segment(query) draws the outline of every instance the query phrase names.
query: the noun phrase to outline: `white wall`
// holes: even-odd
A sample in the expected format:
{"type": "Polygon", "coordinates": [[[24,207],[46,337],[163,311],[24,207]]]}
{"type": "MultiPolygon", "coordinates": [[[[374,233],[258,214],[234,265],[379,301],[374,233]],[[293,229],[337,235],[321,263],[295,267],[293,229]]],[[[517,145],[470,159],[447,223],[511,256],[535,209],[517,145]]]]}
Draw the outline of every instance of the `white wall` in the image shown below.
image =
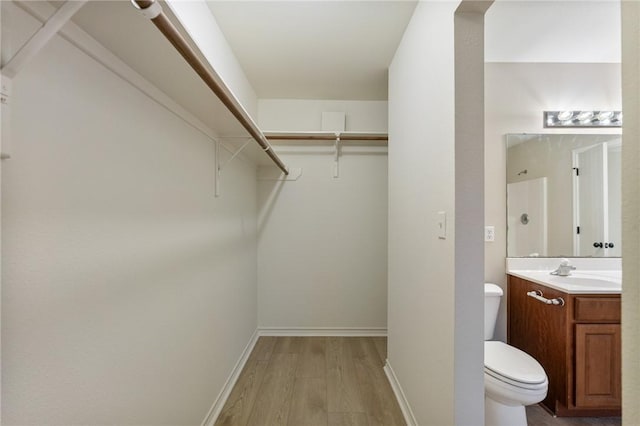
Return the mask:
{"type": "MultiPolygon", "coordinates": [[[[600,64],[524,63],[487,63],[485,67],[485,224],[495,226],[496,242],[485,244],[485,280],[499,285],[506,289],[505,263],[506,251],[506,140],[505,135],[510,133],[620,133],[620,129],[543,129],[542,110],[582,109],[621,109],[620,64],[600,64]]],[[[502,303],[495,339],[506,340],[506,303],[502,303]]]]}
{"type": "Polygon", "coordinates": [[[283,99],[258,99],[259,124],[263,131],[321,131],[321,122],[322,112],[344,112],[346,116],[345,131],[376,132],[388,132],[388,118],[387,113],[388,105],[387,101],[354,101],[332,100],[305,100],[283,99]]]}
{"type": "Polygon", "coordinates": [[[623,400],[623,426],[632,426],[640,423],[640,363],[638,363],[638,354],[640,350],[640,278],[640,228],[638,219],[640,212],[640,4],[636,2],[622,2],[622,37],[623,107],[625,115],[623,142],[622,168],[623,262],[622,325],[622,358],[624,372],[622,376],[623,400]]]}
{"type": "MultiPolygon", "coordinates": [[[[276,151],[290,168],[302,168],[302,176],[296,181],[279,181],[262,180],[258,182],[258,277],[259,323],[261,327],[286,328],[386,329],[387,286],[387,149],[346,146],[341,150],[339,178],[333,178],[333,147],[305,141],[296,146],[276,146],[276,151]]],[[[259,100],[260,127],[265,130],[318,131],[322,111],[346,111],[349,130],[368,131],[386,131],[386,102],[343,101],[259,100]]],[[[269,165],[262,172],[268,173],[269,165]]]]}
{"type": "Polygon", "coordinates": [[[458,2],[419,2],[390,67],[389,77],[389,256],[388,359],[398,378],[418,423],[422,425],[454,425],[454,329],[455,325],[454,222],[454,24],[453,15],[458,2]],[[437,211],[447,211],[447,240],[438,239],[437,211]]]}
{"type": "MultiPolygon", "coordinates": [[[[2,334],[1,332],[2,328],[2,305],[1,301],[2,297],[2,258],[3,260],[2,251],[2,210],[1,206],[2,194],[2,170],[4,161],[0,161],[0,424],[2,421],[2,397],[1,399],[2,391],[2,382],[1,378],[2,366],[2,334]]],[[[8,126],[6,126],[7,119],[5,106],[0,108],[0,153],[2,152],[6,143],[5,139],[8,132],[8,126]]],[[[0,26],[4,25],[5,14],[2,7],[0,7],[0,26]]],[[[3,58],[4,54],[3,49],[0,48],[0,63],[3,63],[3,58]]],[[[2,46],[3,38],[2,31],[0,31],[0,46],[2,46]]]]}
{"type": "Polygon", "coordinates": [[[256,327],[256,169],[236,159],[225,171],[225,197],[213,198],[214,150],[212,142],[61,39],[56,37],[45,50],[14,79],[12,159],[2,162],[2,424],[119,424],[200,425],[256,327]]]}
{"type": "Polygon", "coordinates": [[[484,164],[480,160],[484,153],[484,14],[493,2],[462,1],[455,13],[454,21],[455,35],[455,189],[455,243],[454,360],[454,424],[459,425],[473,425],[484,416],[484,295],[484,245],[483,241],[484,205],[484,164]]]}

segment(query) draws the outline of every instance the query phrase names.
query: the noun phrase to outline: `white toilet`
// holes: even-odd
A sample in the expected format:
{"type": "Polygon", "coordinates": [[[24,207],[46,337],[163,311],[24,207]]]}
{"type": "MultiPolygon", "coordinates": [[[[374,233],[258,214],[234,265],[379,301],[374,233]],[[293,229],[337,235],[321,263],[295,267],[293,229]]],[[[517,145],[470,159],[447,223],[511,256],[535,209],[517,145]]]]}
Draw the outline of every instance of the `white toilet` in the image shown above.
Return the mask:
{"type": "Polygon", "coordinates": [[[548,386],[548,380],[545,372],[541,365],[532,357],[523,351],[499,341],[490,341],[493,337],[498,310],[503,291],[500,287],[494,284],[485,283],[485,332],[484,355],[485,409],[485,426],[527,426],[525,406],[538,403],[546,397],[548,386]]]}

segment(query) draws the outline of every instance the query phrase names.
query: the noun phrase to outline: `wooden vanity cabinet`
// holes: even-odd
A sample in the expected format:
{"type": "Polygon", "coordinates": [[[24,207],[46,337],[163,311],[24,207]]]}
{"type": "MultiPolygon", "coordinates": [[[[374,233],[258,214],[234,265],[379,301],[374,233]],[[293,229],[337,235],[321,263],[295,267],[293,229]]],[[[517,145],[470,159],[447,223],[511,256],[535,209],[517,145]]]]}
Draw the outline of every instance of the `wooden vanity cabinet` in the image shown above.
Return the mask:
{"type": "Polygon", "coordinates": [[[620,294],[569,294],[517,277],[508,275],[507,305],[508,321],[507,325],[508,343],[530,354],[544,367],[549,380],[549,391],[542,404],[557,416],[619,416],[621,412],[621,361],[620,294]],[[528,296],[527,292],[539,290],[546,299],[561,298],[565,301],[564,306],[547,304],[528,296]]]}

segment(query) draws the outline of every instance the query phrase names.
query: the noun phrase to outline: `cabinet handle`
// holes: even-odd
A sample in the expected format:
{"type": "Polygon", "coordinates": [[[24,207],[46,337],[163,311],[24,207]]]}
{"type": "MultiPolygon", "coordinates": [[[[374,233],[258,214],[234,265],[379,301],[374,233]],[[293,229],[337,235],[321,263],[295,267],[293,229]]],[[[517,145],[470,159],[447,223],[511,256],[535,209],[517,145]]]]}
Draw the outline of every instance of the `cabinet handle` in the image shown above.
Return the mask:
{"type": "Polygon", "coordinates": [[[544,297],[542,292],[538,290],[535,290],[527,292],[527,296],[531,297],[539,301],[549,305],[555,305],[564,306],[565,302],[563,298],[559,297],[559,298],[548,299],[544,297]]]}

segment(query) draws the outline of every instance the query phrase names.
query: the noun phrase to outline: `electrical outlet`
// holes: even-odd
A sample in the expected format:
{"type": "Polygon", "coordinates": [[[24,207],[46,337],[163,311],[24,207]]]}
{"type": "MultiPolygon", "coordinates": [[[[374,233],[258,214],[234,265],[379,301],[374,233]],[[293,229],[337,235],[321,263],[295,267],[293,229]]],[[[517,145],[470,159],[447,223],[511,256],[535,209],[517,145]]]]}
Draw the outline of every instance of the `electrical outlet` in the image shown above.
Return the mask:
{"type": "Polygon", "coordinates": [[[495,227],[493,226],[485,226],[485,242],[494,242],[495,240],[495,227]]]}

